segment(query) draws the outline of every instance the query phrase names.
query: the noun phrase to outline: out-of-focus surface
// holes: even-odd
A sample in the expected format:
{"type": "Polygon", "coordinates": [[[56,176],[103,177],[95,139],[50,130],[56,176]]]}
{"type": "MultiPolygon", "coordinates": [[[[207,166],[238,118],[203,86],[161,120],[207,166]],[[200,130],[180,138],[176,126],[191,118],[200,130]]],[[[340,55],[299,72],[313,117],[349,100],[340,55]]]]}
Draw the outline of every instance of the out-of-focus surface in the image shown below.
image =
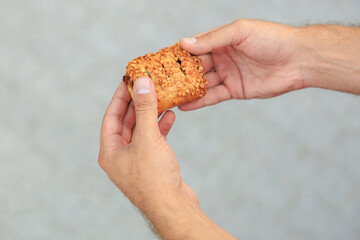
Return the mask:
{"type": "MultiPolygon", "coordinates": [[[[356,0],[287,1],[283,0],[213,1],[144,1],[90,0],[61,1],[51,0],[1,0],[0,6],[0,239],[155,239],[140,215],[107,178],[97,163],[100,127],[103,114],[124,72],[127,61],[145,53],[154,52],[177,41],[181,37],[193,35],[241,17],[268,20],[297,25],[333,21],[348,23],[360,22],[360,2],[356,0]]],[[[309,89],[266,100],[232,101],[193,112],[176,111],[177,119],[168,140],[178,157],[185,181],[197,192],[202,209],[215,222],[238,238],[245,239],[358,239],[360,234],[360,101],[358,96],[316,89],[309,89]]]]}

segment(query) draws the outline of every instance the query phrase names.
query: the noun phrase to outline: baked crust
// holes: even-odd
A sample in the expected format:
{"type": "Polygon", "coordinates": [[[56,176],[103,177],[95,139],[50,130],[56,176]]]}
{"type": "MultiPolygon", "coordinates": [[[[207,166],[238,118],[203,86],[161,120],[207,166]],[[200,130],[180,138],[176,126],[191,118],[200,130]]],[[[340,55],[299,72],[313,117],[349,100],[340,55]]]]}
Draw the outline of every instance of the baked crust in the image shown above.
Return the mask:
{"type": "Polygon", "coordinates": [[[133,87],[134,81],[140,77],[145,76],[151,78],[154,83],[157,94],[158,104],[158,112],[161,113],[167,109],[193,101],[205,95],[206,91],[207,82],[204,76],[202,63],[200,58],[187,52],[181,48],[179,43],[177,43],[172,46],[162,49],[156,53],[150,53],[136,58],[129,62],[126,68],[126,72],[123,78],[123,80],[127,85],[132,98],[133,96],[133,87]]]}

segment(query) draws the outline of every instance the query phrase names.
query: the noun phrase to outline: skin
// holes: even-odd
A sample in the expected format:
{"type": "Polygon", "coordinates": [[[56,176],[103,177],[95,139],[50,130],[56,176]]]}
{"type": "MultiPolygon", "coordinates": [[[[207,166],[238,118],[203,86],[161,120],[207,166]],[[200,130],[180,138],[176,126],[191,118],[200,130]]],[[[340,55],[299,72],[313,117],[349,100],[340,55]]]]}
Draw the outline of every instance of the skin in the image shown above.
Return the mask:
{"type": "MultiPolygon", "coordinates": [[[[191,38],[180,39],[182,48],[201,57],[209,84],[207,93],[203,98],[179,107],[182,110],[192,110],[231,99],[267,98],[277,96],[290,91],[311,87],[316,87],[360,94],[360,33],[359,28],[344,27],[327,25],[319,25],[302,28],[295,28],[280,24],[261,21],[241,19],[229,24],[221,26],[191,38]]],[[[166,137],[175,120],[175,114],[171,111],[166,111],[158,121],[156,93],[152,81],[147,78],[140,78],[135,81],[133,102],[124,83],[120,84],[104,116],[101,131],[99,164],[108,176],[133,204],[150,220],[160,237],[164,239],[233,239],[235,238],[211,221],[201,210],[196,194],[182,179],[177,158],[166,141],[166,137]]]]}
{"type": "Polygon", "coordinates": [[[355,94],[360,94],[359,66],[360,52],[359,42],[360,34],[359,28],[353,27],[345,27],[330,25],[315,25],[303,28],[296,28],[280,24],[261,21],[240,19],[230,24],[216,28],[196,37],[196,43],[191,39],[182,39],[180,43],[182,48],[202,58],[205,71],[205,77],[208,81],[208,93],[201,99],[192,103],[181,106],[181,110],[191,110],[214,104],[231,99],[237,99],[268,98],[277,96],[290,91],[311,87],[316,87],[347,92],[355,94]],[[213,68],[217,71],[209,71],[213,68]]]}

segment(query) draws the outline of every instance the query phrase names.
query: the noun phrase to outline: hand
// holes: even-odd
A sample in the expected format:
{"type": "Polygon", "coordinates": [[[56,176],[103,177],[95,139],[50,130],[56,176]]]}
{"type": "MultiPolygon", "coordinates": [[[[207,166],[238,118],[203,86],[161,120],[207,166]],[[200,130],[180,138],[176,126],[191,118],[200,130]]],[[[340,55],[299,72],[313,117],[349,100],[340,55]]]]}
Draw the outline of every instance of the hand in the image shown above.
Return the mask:
{"type": "Polygon", "coordinates": [[[166,111],[158,123],[157,118],[157,100],[153,82],[147,78],[140,78],[135,81],[134,92],[134,102],[132,102],[125,83],[121,83],[116,92],[104,116],[101,133],[99,159],[99,164],[115,184],[136,207],[147,216],[161,236],[184,236],[190,230],[185,227],[181,228],[181,224],[190,220],[198,222],[193,215],[199,216],[203,215],[199,207],[196,194],[182,180],[178,163],[175,155],[166,141],[166,137],[174,122],[175,116],[172,111],[166,111]],[[186,212],[190,213],[184,216],[186,212]]]}
{"type": "Polygon", "coordinates": [[[299,89],[303,87],[303,80],[299,62],[297,57],[300,53],[295,36],[296,29],[285,25],[261,21],[240,19],[229,24],[218,27],[189,39],[181,39],[180,43],[182,48],[196,55],[199,55],[203,62],[204,69],[208,83],[208,89],[207,93],[204,97],[193,102],[179,107],[182,110],[191,110],[218,103],[225,100],[234,99],[269,98],[285,93],[289,91],[299,89]]]}
{"type": "Polygon", "coordinates": [[[182,181],[179,166],[175,155],[166,141],[166,136],[171,128],[175,120],[175,114],[171,111],[166,111],[158,123],[157,118],[157,101],[153,83],[150,79],[146,78],[136,80],[134,95],[134,102],[131,102],[131,98],[126,86],[123,82],[119,86],[104,116],[101,132],[101,140],[99,158],[100,165],[119,189],[128,197],[130,201],[144,213],[155,203],[174,195],[181,193],[186,195],[192,201],[197,203],[197,198],[194,192],[182,181]]]}
{"type": "Polygon", "coordinates": [[[159,235],[164,239],[233,239],[233,237],[215,224],[201,211],[196,194],[187,184],[182,181],[181,174],[176,156],[166,141],[166,137],[174,122],[175,116],[172,111],[166,111],[158,123],[157,99],[153,82],[148,78],[143,77],[136,80],[134,84],[134,101],[132,102],[125,83],[121,83],[116,92],[104,116],[101,132],[99,160],[99,164],[115,184],[144,215],[151,221],[159,235]]]}

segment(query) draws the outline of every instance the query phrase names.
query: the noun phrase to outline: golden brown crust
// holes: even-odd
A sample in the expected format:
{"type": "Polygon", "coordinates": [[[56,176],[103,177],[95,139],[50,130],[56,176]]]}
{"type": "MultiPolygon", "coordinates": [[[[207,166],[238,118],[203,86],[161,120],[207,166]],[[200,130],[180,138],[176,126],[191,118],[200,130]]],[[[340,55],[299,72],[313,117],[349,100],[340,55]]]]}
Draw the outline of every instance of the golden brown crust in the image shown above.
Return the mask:
{"type": "Polygon", "coordinates": [[[123,81],[127,84],[130,93],[133,98],[133,94],[132,90],[134,81],[138,78],[144,76],[150,77],[153,80],[157,94],[158,104],[158,112],[160,113],[175,106],[181,105],[195,100],[205,95],[206,91],[207,82],[204,77],[202,63],[200,58],[189,53],[181,48],[179,43],[177,43],[172,46],[162,49],[156,53],[150,53],[136,58],[128,63],[123,81]]]}

